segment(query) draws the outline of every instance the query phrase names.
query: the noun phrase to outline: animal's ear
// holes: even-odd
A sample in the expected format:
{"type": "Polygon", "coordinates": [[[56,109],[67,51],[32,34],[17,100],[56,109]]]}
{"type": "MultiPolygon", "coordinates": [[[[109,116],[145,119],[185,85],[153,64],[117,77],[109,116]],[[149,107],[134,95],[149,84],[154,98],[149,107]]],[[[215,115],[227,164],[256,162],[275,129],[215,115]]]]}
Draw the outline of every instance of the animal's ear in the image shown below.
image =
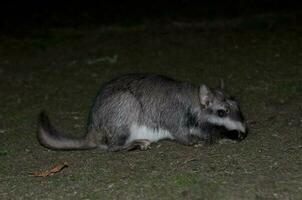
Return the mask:
{"type": "Polygon", "coordinates": [[[202,84],[201,86],[200,84],[199,91],[199,96],[200,102],[203,106],[207,107],[212,101],[213,99],[213,95],[211,91],[206,85],[202,84]]]}
{"type": "Polygon", "coordinates": [[[225,90],[225,83],[223,79],[220,79],[220,88],[221,90],[225,90]]]}

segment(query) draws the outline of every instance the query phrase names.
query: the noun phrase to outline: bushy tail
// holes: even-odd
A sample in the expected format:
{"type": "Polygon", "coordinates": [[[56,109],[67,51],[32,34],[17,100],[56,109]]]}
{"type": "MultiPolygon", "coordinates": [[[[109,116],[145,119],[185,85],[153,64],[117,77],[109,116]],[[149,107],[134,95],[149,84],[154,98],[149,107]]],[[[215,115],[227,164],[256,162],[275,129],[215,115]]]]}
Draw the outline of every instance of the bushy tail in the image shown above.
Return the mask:
{"type": "Polygon", "coordinates": [[[64,134],[57,131],[52,125],[48,117],[45,112],[42,111],[39,116],[38,123],[38,139],[41,144],[42,145],[48,148],[53,149],[69,150],[84,149],[90,149],[98,147],[93,142],[89,142],[88,138],[84,137],[80,138],[75,138],[69,137],[64,134]]]}

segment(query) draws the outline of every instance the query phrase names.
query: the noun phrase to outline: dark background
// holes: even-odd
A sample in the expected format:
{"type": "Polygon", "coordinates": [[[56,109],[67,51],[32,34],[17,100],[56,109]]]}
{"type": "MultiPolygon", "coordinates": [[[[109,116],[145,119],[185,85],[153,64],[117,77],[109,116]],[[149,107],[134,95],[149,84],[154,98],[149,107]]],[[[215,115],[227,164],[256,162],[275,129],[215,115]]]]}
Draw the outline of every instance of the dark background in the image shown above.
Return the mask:
{"type": "Polygon", "coordinates": [[[81,26],[87,26],[99,24],[108,24],[117,23],[122,24],[137,23],[143,20],[156,20],[175,19],[179,18],[189,20],[203,19],[230,18],[238,17],[257,14],[275,13],[288,13],[300,16],[301,4],[299,1],[263,0],[206,0],[202,1],[194,0],[170,0],[162,1],[158,0],[150,1],[119,1],[115,0],[111,1],[86,2],[70,2],[42,1],[34,3],[27,1],[18,2],[10,1],[1,3],[0,14],[0,28],[4,31],[13,31],[27,28],[55,27],[70,26],[74,27],[81,26]]]}

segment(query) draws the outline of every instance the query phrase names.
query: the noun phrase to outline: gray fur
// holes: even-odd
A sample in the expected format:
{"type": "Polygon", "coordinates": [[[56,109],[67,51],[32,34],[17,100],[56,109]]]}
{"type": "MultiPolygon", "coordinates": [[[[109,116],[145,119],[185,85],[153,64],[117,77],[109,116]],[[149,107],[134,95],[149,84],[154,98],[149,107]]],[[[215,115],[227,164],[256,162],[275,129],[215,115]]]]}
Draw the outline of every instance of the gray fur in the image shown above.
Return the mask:
{"type": "Polygon", "coordinates": [[[207,140],[218,132],[236,131],[239,135],[245,137],[246,133],[244,120],[237,102],[230,100],[222,89],[210,89],[204,85],[197,86],[186,82],[177,81],[164,76],[156,75],[130,74],[111,80],[102,87],[91,109],[89,117],[87,134],[82,138],[71,138],[64,136],[53,128],[44,112],[40,115],[38,137],[41,144],[49,148],[56,149],[86,149],[99,147],[113,151],[127,149],[132,143],[143,140],[145,146],[140,146],[144,149],[149,142],[144,137],[137,140],[131,141],[132,138],[140,137],[139,132],[134,136],[133,130],[156,134],[159,133],[163,135],[168,139],[173,139],[181,144],[190,145],[194,143],[196,137],[200,140],[207,140]],[[227,116],[221,118],[217,114],[217,110],[227,110],[227,116]]]}

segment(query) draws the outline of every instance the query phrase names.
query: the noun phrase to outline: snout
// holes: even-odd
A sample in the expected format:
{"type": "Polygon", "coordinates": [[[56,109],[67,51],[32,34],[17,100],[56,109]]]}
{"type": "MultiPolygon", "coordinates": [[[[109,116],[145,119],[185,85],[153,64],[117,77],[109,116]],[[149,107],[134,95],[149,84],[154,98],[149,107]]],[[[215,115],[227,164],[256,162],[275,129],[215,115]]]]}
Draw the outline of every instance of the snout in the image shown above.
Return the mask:
{"type": "Polygon", "coordinates": [[[239,142],[243,140],[247,137],[248,133],[246,130],[245,132],[234,130],[232,131],[226,131],[224,134],[225,137],[229,139],[239,141],[239,142]]]}
{"type": "Polygon", "coordinates": [[[240,141],[244,140],[247,136],[248,134],[248,129],[245,123],[244,122],[243,129],[239,131],[238,129],[237,134],[237,140],[240,141]]]}
{"type": "Polygon", "coordinates": [[[240,141],[244,140],[247,136],[247,132],[238,132],[237,135],[237,140],[240,141]]]}

